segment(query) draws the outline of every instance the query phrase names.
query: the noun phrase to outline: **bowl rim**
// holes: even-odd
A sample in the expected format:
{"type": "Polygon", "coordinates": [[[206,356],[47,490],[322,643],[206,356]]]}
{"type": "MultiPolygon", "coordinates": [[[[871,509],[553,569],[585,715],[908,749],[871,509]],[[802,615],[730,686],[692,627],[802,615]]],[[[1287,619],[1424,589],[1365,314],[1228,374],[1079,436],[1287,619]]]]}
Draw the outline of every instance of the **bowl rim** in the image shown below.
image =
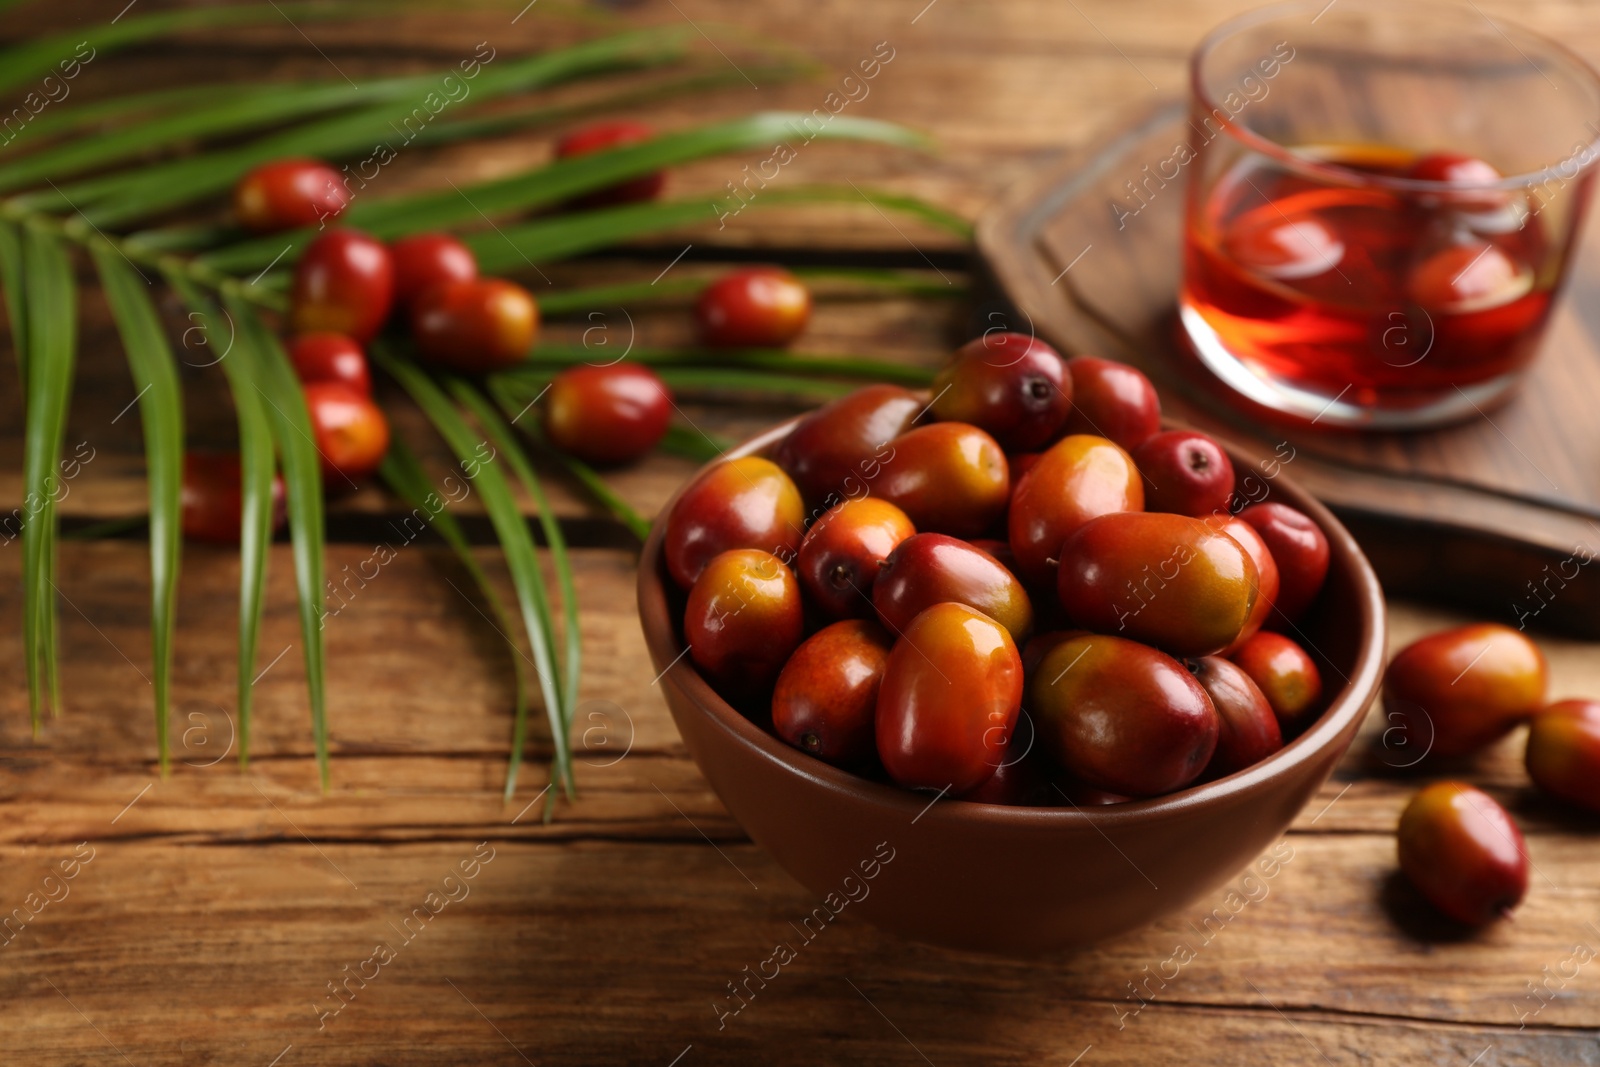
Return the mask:
{"type": "MultiPolygon", "coordinates": [[[[667,663],[656,684],[672,684],[722,732],[770,762],[823,788],[886,811],[906,815],[909,821],[956,822],[1026,828],[1087,825],[1102,830],[1134,823],[1149,823],[1223,807],[1242,796],[1259,792],[1319,759],[1325,749],[1360,721],[1375,698],[1386,648],[1386,615],[1382,590],[1372,567],[1352,535],[1324,505],[1282,472],[1271,479],[1275,491],[1285,489],[1292,505],[1316,521],[1330,542],[1330,557],[1350,567],[1358,596],[1358,628],[1363,634],[1352,670],[1325,710],[1308,729],[1273,755],[1229,776],[1164,795],[1104,806],[1034,807],[972,802],[938,804],[943,795],[911,790],[867,779],[801,752],[759,726],[724,700],[688,659],[670,612],[661,553],[667,519],[684,491],[712,467],[725,460],[765,454],[806,417],[802,413],[769,428],[698,468],[660,509],[641,553],[637,585],[638,608],[647,647],[655,663],[667,663]]],[[[1260,461],[1254,453],[1213,434],[1235,463],[1260,461]]],[[[1177,420],[1163,419],[1163,429],[1190,428],[1177,420]]]]}

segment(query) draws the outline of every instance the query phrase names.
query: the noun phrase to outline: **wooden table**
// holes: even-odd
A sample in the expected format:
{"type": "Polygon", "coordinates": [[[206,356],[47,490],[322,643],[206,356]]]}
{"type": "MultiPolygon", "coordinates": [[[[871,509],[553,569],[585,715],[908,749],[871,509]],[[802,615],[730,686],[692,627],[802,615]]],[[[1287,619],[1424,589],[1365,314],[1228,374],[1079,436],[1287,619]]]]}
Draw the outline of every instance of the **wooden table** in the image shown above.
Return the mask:
{"type": "MultiPolygon", "coordinates": [[[[577,495],[562,492],[557,505],[575,540],[585,656],[578,799],[541,821],[542,742],[514,803],[499,799],[511,708],[507,648],[462,593],[467,579],[437,546],[408,545],[327,626],[334,785],[319,796],[310,745],[287,545],[274,549],[252,766],[242,775],[231,757],[236,558],[225,549],[187,549],[175,669],[177,761],[169,779],[156,778],[150,709],[146,548],[130,538],[65,543],[60,564],[67,713],[31,741],[20,664],[19,549],[0,550],[0,797],[0,911],[35,905],[38,913],[0,947],[0,1064],[322,1064],[1082,1063],[1589,1063],[1600,1059],[1600,873],[1595,822],[1545,804],[1528,790],[1515,737],[1461,772],[1507,803],[1526,832],[1536,871],[1516,920],[1467,937],[1450,933],[1396,880],[1392,828],[1416,781],[1359,746],[1285,836],[1276,874],[1088,952],[1036,962],[997,961],[900,942],[847,917],[719,1028],[715,1007],[816,902],[742,835],[687,757],[653,682],[633,609],[633,551],[577,495]],[[1189,923],[1220,905],[1236,913],[1206,942],[1189,923]],[[1196,953],[1176,974],[1168,961],[1181,940],[1196,953]]],[[[813,53],[827,72],[814,82],[746,86],[645,109],[663,127],[774,106],[808,109],[880,40],[896,53],[856,113],[917,124],[939,136],[938,156],[815,145],[795,165],[794,181],[855,181],[917,192],[970,216],[1043,152],[1079,141],[1156,91],[1178,91],[1186,50],[1238,1],[981,5],[964,0],[769,5],[649,0],[614,17],[628,24],[694,27],[734,55],[753,31],[813,53]]],[[[547,0],[511,26],[518,2],[400,13],[360,28],[325,23],[193,36],[90,67],[79,87],[86,97],[164,82],[267,76],[309,77],[442,67],[484,40],[516,53],[596,32],[547,0]]],[[[864,208],[748,214],[723,231],[709,225],[629,255],[549,272],[555,283],[656,275],[689,243],[680,272],[752,255],[846,263],[857,253],[966,284],[966,258],[956,241],[864,208]]],[[[98,297],[86,305],[82,379],[68,441],[90,440],[97,454],[62,506],[69,526],[143,510],[137,420],[115,418],[134,395],[98,297]]],[[[975,327],[971,302],[899,299],[823,306],[803,348],[933,362],[975,327]]],[[[397,163],[393,188],[505,171],[543,158],[547,142],[532,135],[397,163]]],[[[371,489],[336,504],[330,523],[329,573],[368,557],[394,505],[371,489]]],[[[1484,10],[1515,15],[1600,58],[1600,7],[1483,3],[1484,10]]],[[[1600,694],[1596,646],[1547,639],[1556,695],[1600,694]]],[[[106,20],[113,5],[72,1],[6,14],[5,37],[106,20]]],[[[613,479],[625,497],[650,514],[692,468],[660,457],[613,479]]],[[[186,375],[195,439],[225,438],[231,419],[214,377],[186,375]]],[[[688,408],[705,428],[737,435],[783,413],[747,405],[688,408]]],[[[17,497],[20,409],[12,386],[0,396],[5,497],[17,497]]],[[[1456,618],[1419,605],[1393,606],[1396,645],[1456,618]]],[[[711,160],[675,175],[676,189],[719,190],[744,161],[711,160]]],[[[684,314],[641,316],[640,343],[686,338],[684,314]]]]}

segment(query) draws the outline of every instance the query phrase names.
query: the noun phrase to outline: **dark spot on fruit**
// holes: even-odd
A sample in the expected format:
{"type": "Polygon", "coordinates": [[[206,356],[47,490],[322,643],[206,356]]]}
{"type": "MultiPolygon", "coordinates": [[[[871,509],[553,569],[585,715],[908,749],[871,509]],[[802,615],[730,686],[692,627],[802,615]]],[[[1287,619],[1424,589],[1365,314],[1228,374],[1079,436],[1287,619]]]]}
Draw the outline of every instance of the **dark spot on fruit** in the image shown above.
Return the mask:
{"type": "Polygon", "coordinates": [[[821,745],[820,739],[816,733],[812,732],[807,732],[802,736],[801,741],[802,746],[806,751],[815,752],[819,750],[821,745]]]}

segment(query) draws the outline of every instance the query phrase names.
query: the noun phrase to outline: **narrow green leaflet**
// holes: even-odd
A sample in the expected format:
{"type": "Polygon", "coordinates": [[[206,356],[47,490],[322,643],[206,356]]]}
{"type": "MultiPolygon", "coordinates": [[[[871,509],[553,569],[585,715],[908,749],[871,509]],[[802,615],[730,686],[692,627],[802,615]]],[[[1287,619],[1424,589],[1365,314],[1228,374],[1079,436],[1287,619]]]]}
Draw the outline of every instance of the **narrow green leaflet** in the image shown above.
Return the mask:
{"type": "Polygon", "coordinates": [[[250,358],[232,358],[237,342],[237,324],[223,313],[210,296],[176,270],[166,277],[188,305],[190,326],[185,335],[186,346],[196,353],[198,365],[219,365],[227,381],[235,407],[240,451],[241,495],[240,584],[236,694],[240,767],[248,767],[259,633],[264,608],[265,586],[272,533],[272,492],[276,461],[272,433],[263,393],[257,388],[250,358]]]}
{"type": "MultiPolygon", "coordinates": [[[[539,305],[541,316],[550,318],[596,312],[624,305],[681,302],[702,292],[712,279],[701,277],[676,277],[650,281],[632,281],[566,289],[553,293],[540,294],[539,305]]],[[[966,295],[966,285],[953,286],[930,280],[920,272],[863,268],[791,268],[792,273],[810,283],[813,297],[819,299],[875,299],[890,295],[947,297],[966,295]]]]}
{"type": "Polygon", "coordinates": [[[696,431],[687,427],[674,424],[669,427],[659,446],[665,452],[702,463],[718,459],[734,446],[735,442],[696,431]]]}
{"type": "Polygon", "coordinates": [[[44,689],[48,685],[52,710],[60,712],[59,669],[56,661],[55,502],[61,487],[59,461],[73,380],[76,351],[76,287],[65,247],[57,237],[29,226],[23,233],[23,267],[27,281],[25,299],[28,342],[24,458],[23,558],[24,646],[31,721],[37,734],[44,689]]]}
{"type": "Polygon", "coordinates": [[[279,3],[197,7],[129,15],[95,25],[38,38],[0,51],[0,91],[12,89],[56,71],[60,63],[74,59],[80,64],[89,63],[103,55],[170,33],[192,29],[230,26],[267,21],[303,21],[344,18],[361,9],[346,3],[283,2],[279,3]]]}
{"type": "Polygon", "coordinates": [[[89,247],[122,340],[136,388],[147,461],[152,594],[151,599],[153,682],[160,774],[167,774],[171,662],[180,549],[180,505],[184,437],[182,400],[175,361],[145,281],[112,245],[98,241],[89,247]]]}
{"type": "MultiPolygon", "coordinates": [[[[718,219],[720,213],[737,209],[707,198],[632,204],[581,212],[568,212],[527,222],[463,235],[462,240],[474,251],[485,274],[507,273],[525,266],[552,263],[638,238],[718,219]]],[[[808,187],[766,190],[746,205],[751,208],[771,208],[798,204],[831,203],[858,204],[909,215],[961,236],[970,236],[970,226],[958,218],[917,198],[857,188],[808,187]]]]}
{"type": "MultiPolygon", "coordinates": [[[[564,641],[562,660],[564,671],[561,693],[564,701],[563,714],[570,737],[580,688],[582,647],[577,597],[572,567],[563,533],[536,472],[524,453],[511,425],[479,391],[463,379],[451,378],[447,384],[451,395],[474,417],[495,448],[505,456],[512,469],[533,499],[556,574],[562,609],[562,630],[564,641]]],[[[515,765],[508,772],[505,796],[510,797],[515,790],[515,765]]]]}
{"type": "MultiPolygon", "coordinates": [[[[391,357],[381,346],[373,346],[371,356],[408,392],[463,464],[472,464],[476,470],[474,479],[501,544],[517,593],[520,610],[533,654],[535,670],[552,733],[554,747],[553,777],[570,798],[573,794],[570,746],[561,693],[561,680],[553,652],[554,635],[548,597],[532,537],[511,490],[509,481],[491,456],[487,461],[478,450],[489,443],[477,437],[448,397],[427,374],[408,361],[391,357]]],[[[521,738],[514,741],[513,759],[520,759],[521,738]]]]}
{"type": "MultiPolygon", "coordinates": [[[[478,562],[466,537],[418,459],[402,439],[395,437],[377,473],[403,501],[427,516],[426,521],[453,550],[463,567],[473,579],[492,615],[490,623],[504,635],[509,635],[514,625],[506,607],[478,562]]],[[[517,769],[520,765],[528,711],[528,686],[522,651],[508,638],[511,665],[514,673],[514,737],[505,795],[508,801],[513,794],[517,769]]]]}
{"type": "MultiPolygon", "coordinates": [[[[262,163],[290,154],[339,159],[356,153],[366,157],[354,168],[358,174],[370,164],[369,180],[409,144],[407,130],[449,124],[458,118],[441,92],[431,94],[441,105],[428,107],[424,93],[410,107],[392,102],[325,118],[268,135],[247,144],[123,172],[93,177],[25,197],[24,204],[45,210],[64,210],[77,203],[98,226],[111,227],[167,210],[231,187],[242,174],[262,163]]],[[[678,36],[631,33],[515,60],[502,77],[491,77],[487,68],[461,99],[479,104],[511,93],[637,66],[670,62],[683,54],[678,36]]],[[[266,264],[285,243],[278,240],[272,252],[257,267],[266,264]]],[[[296,235],[302,245],[310,236],[304,232],[296,235]]],[[[362,185],[354,185],[359,204],[362,185]]]]}
{"type": "Polygon", "coordinates": [[[322,602],[324,594],[324,516],[321,465],[301,387],[277,337],[264,325],[256,309],[233,291],[224,293],[224,305],[235,328],[234,351],[229,358],[244,359],[265,403],[285,482],[300,611],[303,649],[321,788],[326,792],[329,782],[322,602]]]}
{"type": "MultiPolygon", "coordinates": [[[[563,160],[507,178],[440,191],[353,202],[340,221],[388,239],[419,232],[457,227],[559,204],[576,196],[674,165],[733,152],[771,149],[778,140],[804,141],[811,138],[859,140],[919,148],[928,146],[926,137],[904,127],[874,120],[838,118],[809,136],[802,122],[811,116],[797,113],[771,112],[665,134],[644,142],[563,160]]],[[[264,268],[289,245],[291,249],[314,238],[316,229],[245,242],[201,257],[208,266],[228,272],[264,268]]],[[[652,229],[666,228],[649,209],[668,205],[648,204],[563,216],[568,220],[583,220],[602,229],[578,247],[584,251],[636,235],[644,222],[652,229]]],[[[669,226],[717,217],[709,198],[678,203],[669,226]]],[[[514,247],[525,243],[512,238],[512,256],[500,260],[503,269],[524,260],[514,247]]],[[[550,260],[539,243],[531,243],[541,262],[550,260]]],[[[90,212],[102,225],[106,221],[101,212],[90,212]]]]}
{"type": "MultiPolygon", "coordinates": [[[[568,473],[586,489],[592,497],[621,522],[642,542],[649,534],[650,523],[616,493],[593,468],[564,452],[549,448],[537,424],[523,426],[523,432],[540,445],[567,469],[568,473]]],[[[503,374],[489,378],[485,384],[506,417],[516,418],[523,408],[536,398],[542,387],[529,378],[503,374]]]]}

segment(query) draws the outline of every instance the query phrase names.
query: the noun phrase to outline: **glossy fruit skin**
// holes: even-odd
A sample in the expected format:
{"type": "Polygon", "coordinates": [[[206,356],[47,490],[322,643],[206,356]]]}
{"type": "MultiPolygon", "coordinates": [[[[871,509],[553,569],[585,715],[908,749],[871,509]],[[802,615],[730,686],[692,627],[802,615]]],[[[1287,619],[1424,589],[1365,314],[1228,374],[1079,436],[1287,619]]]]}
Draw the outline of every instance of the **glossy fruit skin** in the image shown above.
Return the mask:
{"type": "Polygon", "coordinates": [[[1007,452],[1029,452],[1043,447],[1057,436],[1072,408],[1072,385],[1063,360],[1053,348],[1043,342],[1019,333],[987,333],[963,346],[933,382],[932,413],[941,421],[965,422],[979,427],[994,437],[1007,452]]]}
{"type": "Polygon", "coordinates": [[[1091,435],[1070,435],[1050,447],[1018,482],[1007,513],[1009,539],[1021,578],[1044,588],[1055,582],[1056,565],[1063,542],[1087,521],[1106,514],[1141,511],[1144,505],[1143,481],[1129,453],[1108,439],[1091,435]]]}
{"type": "Polygon", "coordinates": [[[257,167],[240,178],[233,191],[233,213],[241,226],[257,234],[324,224],[338,217],[348,205],[350,196],[341,174],[328,164],[308,157],[272,161],[257,167]]]}
{"type": "Polygon", "coordinates": [[[1224,777],[1257,763],[1282,748],[1283,740],[1277,719],[1265,696],[1245,672],[1227,659],[1212,656],[1185,662],[1210,699],[1219,719],[1219,733],[1216,747],[1203,775],[1208,779],[1224,777]]]}
{"type": "Polygon", "coordinates": [[[1205,434],[1186,430],[1172,430],[1153,435],[1133,450],[1132,457],[1145,478],[1145,508],[1150,511],[1170,512],[1196,517],[1227,513],[1236,483],[1232,462],[1217,442],[1205,434]]]}
{"type": "Polygon", "coordinates": [[[478,277],[478,265],[474,254],[464,243],[445,233],[424,233],[400,239],[389,245],[395,273],[395,298],[402,305],[411,305],[429,290],[448,283],[472,281],[478,277]]]}
{"type": "Polygon", "coordinates": [[[760,549],[786,560],[795,559],[804,531],[804,508],[794,484],[777,465],[761,457],[748,456],[721,462],[704,473],[683,492],[669,515],[662,549],[669,573],[681,588],[690,588],[713,556],[734,549],[760,549]]]}
{"type": "Polygon", "coordinates": [[[329,333],[311,333],[294,338],[289,347],[289,357],[297,376],[302,382],[325,381],[340,382],[367,396],[372,395],[372,382],[365,352],[359,344],[346,335],[329,333]]]}
{"type": "Polygon", "coordinates": [[[373,474],[381,463],[389,445],[390,431],[386,418],[371,398],[342,383],[334,382],[307,382],[303,389],[316,446],[321,456],[325,489],[336,491],[347,488],[373,474]]]}
{"type": "Polygon", "coordinates": [[[1441,912],[1461,923],[1478,927],[1505,915],[1521,901],[1527,890],[1528,864],[1523,837],[1508,813],[1485,792],[1457,782],[1439,782],[1420,791],[1408,804],[1400,819],[1397,839],[1400,867],[1409,880],[1441,912]]]}
{"type": "Polygon", "coordinates": [[[411,327],[420,354],[436,366],[465,373],[487,373],[515,366],[526,360],[537,333],[540,319],[536,301],[525,288],[503,279],[479,279],[455,282],[429,289],[412,305],[411,327]]]}
{"type": "Polygon", "coordinates": [[[1278,567],[1280,583],[1274,611],[1264,624],[1269,628],[1282,628],[1302,617],[1323,586],[1329,568],[1330,550],[1326,536],[1315,522],[1303,513],[1287,505],[1275,502],[1262,502],[1240,510],[1238,517],[1253,527],[1265,543],[1278,567]]]}
{"type": "Polygon", "coordinates": [[[868,493],[882,472],[883,463],[895,456],[891,442],[908,429],[926,403],[915,394],[899,386],[884,384],[864,387],[831,402],[800,420],[779,446],[775,459],[794,479],[809,506],[824,509],[868,493]]]}
{"type": "Polygon", "coordinates": [[[1160,405],[1157,393],[1147,377],[1129,365],[1096,357],[1080,356],[1067,361],[1067,366],[1073,386],[1073,411],[1066,424],[1068,434],[1091,434],[1108,438],[1130,452],[1160,430],[1160,405]]]}
{"type": "Polygon", "coordinates": [[[1083,525],[1062,544],[1057,591],[1069,618],[1077,625],[1096,632],[1114,634],[1151,644],[1174,656],[1194,657],[1212,655],[1229,646],[1244,629],[1254,608],[1259,580],[1253,561],[1239,543],[1199,519],[1165,513],[1128,512],[1101,516],[1083,525]]]}
{"type": "Polygon", "coordinates": [[[1287,733],[1305,724],[1320,705],[1323,685],[1319,670],[1309,654],[1294,641],[1278,633],[1262,630],[1249,638],[1229,656],[1251,679],[1263,693],[1278,720],[1281,730],[1287,733]]]}
{"type": "Polygon", "coordinates": [[[1540,789],[1562,800],[1592,812],[1600,812],[1600,702],[1592,700],[1566,700],[1549,705],[1531,720],[1525,755],[1525,763],[1529,776],[1540,789]]]}
{"type": "Polygon", "coordinates": [[[960,537],[976,537],[992,527],[1006,511],[1011,485],[1006,457],[994,439],[976,427],[961,423],[937,423],[913,428],[890,442],[894,457],[884,461],[882,472],[872,486],[872,493],[899,506],[920,531],[942,532],[960,537]]]}
{"type": "Polygon", "coordinates": [[[1195,780],[1210,762],[1219,734],[1219,718],[1204,688],[1180,662],[1147,645],[1109,635],[1085,634],[1060,642],[1043,657],[1028,683],[1027,706],[1037,723],[1043,752],[1083,783],[1130,798],[1153,796],[1179,789],[1195,780]]]}
{"type": "Polygon", "coordinates": [[[1019,581],[995,558],[964,541],[939,533],[919,533],[899,543],[878,573],[871,595],[879,617],[892,633],[902,632],[919,613],[940,602],[958,602],[981,612],[1005,627],[1015,643],[1025,641],[1034,627],[1031,601],[1019,581]]]}
{"type": "Polygon", "coordinates": [[[797,567],[804,591],[823,612],[834,619],[873,616],[873,588],[883,564],[898,545],[917,532],[901,508],[873,496],[844,501],[816,519],[800,544],[797,567]]]}
{"type": "MultiPolygon", "coordinates": [[[[1503,177],[1498,170],[1484,160],[1462,154],[1442,152],[1424,155],[1408,169],[1406,176],[1415,179],[1463,185],[1486,185],[1501,181],[1503,177]]],[[[1447,193],[1438,199],[1455,208],[1468,211],[1482,211],[1503,208],[1509,199],[1504,191],[1480,189],[1471,192],[1447,193]]]]}
{"type": "Polygon", "coordinates": [[[1018,715],[1023,688],[1023,672],[1016,648],[1004,627],[964,604],[937,604],[914,618],[892,649],[879,693],[875,726],[878,755],[890,777],[902,787],[948,791],[957,796],[985,782],[1005,756],[1018,715]]]}
{"type": "MultiPolygon", "coordinates": [[[[241,535],[242,479],[239,454],[235,453],[186,452],[184,456],[180,501],[180,525],[183,536],[188,540],[225,545],[238,545],[241,535]]],[[[272,529],[281,529],[285,519],[285,488],[280,476],[274,474],[271,493],[272,529]]]]}
{"type": "Polygon", "coordinates": [[[876,752],[875,721],[877,698],[893,638],[872,620],[846,620],[826,626],[801,644],[780,671],[773,694],[772,717],[775,732],[789,744],[820,759],[839,766],[855,766],[870,760],[876,752]]]}
{"type": "Polygon", "coordinates": [[[598,467],[631,463],[652,451],[667,432],[673,408],[670,391],[654,371],[642,365],[624,362],[602,366],[582,365],[565,369],[552,381],[543,412],[543,426],[550,441],[559,449],[598,467]]]}
{"type": "Polygon", "coordinates": [[[782,347],[801,333],[808,322],[812,304],[810,293],[801,281],[788,271],[774,267],[752,267],[732,271],[715,281],[703,291],[695,306],[695,315],[704,343],[716,347],[782,347]]]}
{"type": "Polygon", "coordinates": [[[721,553],[708,562],[690,589],[685,610],[684,637],[691,658],[724,697],[735,703],[767,692],[804,636],[803,609],[799,585],[790,569],[774,555],[757,549],[737,549],[721,553]]]}
{"type": "MultiPolygon", "coordinates": [[[[628,120],[614,120],[594,123],[569,133],[557,143],[555,154],[558,159],[574,158],[596,152],[650,140],[656,135],[650,125],[628,120]]],[[[665,185],[665,173],[655,172],[589,193],[572,201],[574,207],[594,208],[653,200],[659,197],[665,185]]]]}
{"type": "Polygon", "coordinates": [[[328,332],[346,334],[364,346],[378,333],[389,313],[394,301],[394,268],[388,247],[361,231],[345,228],[328,231],[307,245],[295,269],[291,294],[290,322],[295,334],[328,332]]]}
{"type": "Polygon", "coordinates": [[[1463,756],[1501,737],[1520,722],[1532,716],[1545,702],[1547,667],[1542,653],[1525,635],[1504,625],[1483,623],[1469,625],[1431,634],[1402,649],[1391,661],[1384,678],[1383,705],[1390,720],[1423,747],[1431,737],[1430,755],[1445,757],[1463,756]]]}
{"type": "Polygon", "coordinates": [[[1275,560],[1257,531],[1235,515],[1218,522],[1219,516],[1213,515],[1205,520],[1209,525],[1230,537],[1246,550],[1256,568],[1258,584],[1256,600],[1246,625],[1239,635],[1221,654],[1228,657],[1259,631],[1274,613],[1274,605],[1280,589],[1280,574],[1275,560]]]}

